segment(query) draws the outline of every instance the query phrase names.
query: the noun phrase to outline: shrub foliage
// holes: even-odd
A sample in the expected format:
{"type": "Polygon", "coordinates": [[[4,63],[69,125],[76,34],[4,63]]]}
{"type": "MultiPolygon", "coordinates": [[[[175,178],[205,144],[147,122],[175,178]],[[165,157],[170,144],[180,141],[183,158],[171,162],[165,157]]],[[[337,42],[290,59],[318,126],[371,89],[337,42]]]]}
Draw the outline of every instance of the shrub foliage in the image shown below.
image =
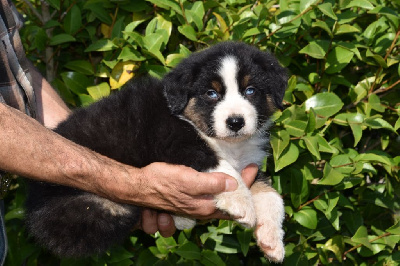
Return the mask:
{"type": "MultiPolygon", "coordinates": [[[[148,74],[160,77],[191,52],[224,40],[239,40],[273,52],[291,73],[284,101],[285,110],[274,115],[275,125],[271,133],[271,155],[266,161],[264,169],[271,177],[273,185],[284,199],[286,208],[285,231],[286,254],[285,265],[343,264],[348,265],[397,265],[400,261],[399,197],[400,193],[399,157],[400,139],[397,132],[400,127],[399,2],[383,0],[289,0],[275,1],[223,0],[196,1],[192,0],[91,0],[87,1],[65,0],[32,1],[15,0],[15,4],[27,20],[21,34],[29,58],[35,62],[71,107],[86,105],[117,90],[129,79],[136,75],[148,74]]],[[[102,256],[72,263],[80,265],[269,265],[255,245],[251,230],[244,229],[231,221],[216,221],[180,232],[169,238],[136,232],[121,246],[102,256]]],[[[7,199],[7,227],[9,238],[8,265],[71,264],[70,260],[58,260],[36,246],[24,231],[23,220],[24,183],[19,179],[7,199]]]]}

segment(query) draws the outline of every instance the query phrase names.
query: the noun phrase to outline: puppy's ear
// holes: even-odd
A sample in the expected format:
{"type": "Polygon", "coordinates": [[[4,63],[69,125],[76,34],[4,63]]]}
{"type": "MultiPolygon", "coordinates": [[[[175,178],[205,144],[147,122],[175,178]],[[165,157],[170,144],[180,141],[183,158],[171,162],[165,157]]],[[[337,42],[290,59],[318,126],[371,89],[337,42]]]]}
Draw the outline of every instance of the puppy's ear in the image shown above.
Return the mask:
{"type": "Polygon", "coordinates": [[[272,90],[272,94],[275,106],[280,110],[283,110],[283,105],[282,103],[285,92],[285,91],[287,87],[288,78],[287,71],[285,68],[281,68],[281,70],[277,73],[276,77],[277,79],[278,80],[274,81],[275,89],[272,90]]]}
{"type": "Polygon", "coordinates": [[[285,92],[287,86],[288,78],[288,73],[286,68],[282,67],[277,59],[273,55],[263,52],[263,56],[259,56],[254,58],[254,62],[258,65],[262,67],[263,71],[267,74],[268,78],[268,82],[270,89],[269,93],[271,96],[274,104],[276,108],[282,110],[283,108],[282,102],[285,92]]]}
{"type": "Polygon", "coordinates": [[[182,63],[170,72],[163,78],[164,90],[164,94],[167,100],[169,106],[173,114],[177,115],[182,113],[188,102],[191,94],[193,82],[192,74],[190,70],[190,66],[187,66],[187,69],[183,68],[182,63]]]}

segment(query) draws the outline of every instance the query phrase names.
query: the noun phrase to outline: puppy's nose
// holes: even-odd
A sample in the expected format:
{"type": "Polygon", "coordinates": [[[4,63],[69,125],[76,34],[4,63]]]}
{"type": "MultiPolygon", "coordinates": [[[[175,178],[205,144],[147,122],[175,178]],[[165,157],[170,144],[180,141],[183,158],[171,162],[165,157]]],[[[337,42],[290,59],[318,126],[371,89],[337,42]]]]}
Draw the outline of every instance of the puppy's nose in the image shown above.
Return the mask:
{"type": "Polygon", "coordinates": [[[226,121],[226,123],[229,129],[231,129],[233,131],[237,132],[242,128],[244,127],[245,123],[245,121],[243,117],[239,116],[231,116],[233,117],[229,117],[226,121]]]}

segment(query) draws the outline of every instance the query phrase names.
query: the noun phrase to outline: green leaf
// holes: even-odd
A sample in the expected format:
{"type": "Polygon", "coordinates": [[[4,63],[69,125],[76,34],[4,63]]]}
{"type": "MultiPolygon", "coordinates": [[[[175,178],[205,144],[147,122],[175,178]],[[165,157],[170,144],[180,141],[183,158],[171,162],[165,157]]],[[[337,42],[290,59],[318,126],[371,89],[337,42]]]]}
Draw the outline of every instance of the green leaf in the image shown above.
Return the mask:
{"type": "Polygon", "coordinates": [[[336,235],[330,239],[324,244],[324,248],[333,252],[340,263],[341,261],[342,263],[342,255],[344,251],[345,245],[343,238],[344,237],[340,235],[336,235]]]}
{"type": "Polygon", "coordinates": [[[15,208],[6,213],[5,218],[4,216],[5,221],[10,221],[8,220],[16,219],[23,220],[25,217],[25,209],[21,207],[22,208],[15,208]]]}
{"type": "Polygon", "coordinates": [[[222,35],[222,40],[228,40],[230,35],[229,33],[229,29],[223,17],[219,14],[215,12],[213,12],[213,14],[216,18],[218,22],[220,31],[222,35]]]}
{"type": "Polygon", "coordinates": [[[240,244],[233,236],[225,234],[223,235],[210,235],[208,241],[211,241],[215,251],[226,254],[234,254],[240,251],[240,244]]]}
{"type": "Polygon", "coordinates": [[[65,17],[64,22],[64,28],[67,33],[72,35],[76,33],[81,27],[82,25],[82,17],[80,9],[78,6],[74,5],[70,10],[65,17]]]}
{"type": "Polygon", "coordinates": [[[243,229],[245,230],[238,231],[237,234],[237,238],[239,242],[243,255],[246,256],[248,252],[250,245],[250,243],[253,237],[253,230],[251,229],[243,229]]]}
{"type": "Polygon", "coordinates": [[[335,94],[333,93],[318,93],[305,101],[305,107],[306,111],[308,111],[312,108],[318,116],[329,117],[333,115],[339,111],[342,107],[344,105],[340,98],[335,94]]]}
{"type": "Polygon", "coordinates": [[[336,185],[340,183],[343,180],[344,176],[343,174],[336,170],[327,162],[324,167],[323,174],[323,178],[317,183],[320,185],[336,185]]]}
{"type": "Polygon", "coordinates": [[[90,95],[84,94],[79,94],[78,96],[80,104],[78,105],[83,106],[88,106],[94,102],[94,100],[90,95]]]}
{"type": "Polygon", "coordinates": [[[70,61],[68,62],[63,66],[69,69],[80,73],[86,75],[93,75],[94,73],[92,65],[91,66],[90,62],[81,60],[77,60],[73,61],[70,61]]]}
{"type": "Polygon", "coordinates": [[[395,132],[396,131],[400,128],[400,117],[399,117],[396,122],[394,128],[395,132]]]}
{"type": "Polygon", "coordinates": [[[278,160],[275,160],[275,172],[276,172],[291,164],[296,161],[299,155],[299,150],[297,146],[291,142],[287,148],[284,151],[281,156],[278,160]]]}
{"type": "Polygon", "coordinates": [[[358,243],[363,245],[371,250],[373,250],[373,248],[370,242],[369,241],[368,236],[368,232],[366,227],[364,226],[360,226],[356,233],[354,235],[351,239],[353,242],[358,243]]]}
{"type": "Polygon", "coordinates": [[[317,119],[315,111],[314,112],[313,108],[310,108],[308,115],[308,119],[307,126],[305,129],[305,132],[309,133],[313,132],[316,128],[317,119]]]}
{"type": "Polygon", "coordinates": [[[185,10],[186,17],[189,23],[193,22],[196,26],[199,32],[203,30],[203,18],[205,14],[205,12],[203,2],[199,1],[197,1],[193,3],[193,4],[190,8],[185,10]]]}
{"type": "Polygon", "coordinates": [[[350,62],[354,55],[355,54],[347,49],[337,46],[328,54],[326,64],[325,66],[327,74],[331,74],[336,73],[343,69],[350,62]]]}
{"type": "Polygon", "coordinates": [[[294,213],[294,218],[298,223],[307,228],[312,229],[316,229],[317,227],[318,222],[317,218],[317,214],[315,210],[307,206],[305,206],[299,211],[294,213]]]}
{"type": "Polygon", "coordinates": [[[209,266],[222,266],[226,265],[222,259],[214,252],[210,250],[203,250],[201,253],[201,258],[200,263],[201,261],[202,265],[209,266]]]}
{"type": "Polygon", "coordinates": [[[60,34],[53,36],[50,40],[50,45],[53,46],[76,41],[76,40],[72,35],[63,33],[64,34],[60,34]]]}
{"type": "Polygon", "coordinates": [[[347,2],[349,3],[343,8],[359,7],[364,9],[368,9],[369,10],[374,8],[374,7],[369,1],[365,0],[352,0],[347,2]]]}
{"type": "Polygon", "coordinates": [[[368,102],[372,109],[373,109],[379,112],[383,112],[387,109],[381,104],[381,101],[379,97],[375,94],[370,94],[368,100],[368,102]]]}
{"type": "Polygon", "coordinates": [[[118,57],[119,60],[128,61],[143,61],[147,59],[135,49],[131,47],[126,46],[124,47],[123,47],[121,52],[118,57]]]}
{"type": "Polygon", "coordinates": [[[315,0],[300,0],[300,2],[299,11],[302,12],[304,11],[312,5],[316,3],[317,2],[319,1],[315,0]]]}
{"type": "Polygon", "coordinates": [[[337,20],[338,19],[332,7],[332,4],[330,3],[324,3],[317,6],[320,11],[327,16],[335,20],[337,20]]]}
{"type": "Polygon", "coordinates": [[[365,118],[365,115],[360,113],[340,113],[334,118],[333,122],[334,122],[340,125],[346,126],[350,123],[359,124],[361,125],[363,122],[365,118]]]}
{"type": "Polygon", "coordinates": [[[357,28],[351,25],[347,24],[341,24],[343,25],[338,25],[337,29],[336,27],[333,34],[338,35],[350,33],[357,33],[361,31],[357,28]]]}
{"type": "Polygon", "coordinates": [[[191,242],[186,242],[178,248],[175,252],[177,254],[182,257],[186,259],[193,260],[200,260],[201,258],[201,252],[199,247],[193,243],[191,242]]]}
{"type": "Polygon", "coordinates": [[[111,41],[107,39],[101,39],[90,45],[85,50],[85,52],[100,51],[109,51],[113,50],[118,47],[111,41]]]}
{"type": "Polygon", "coordinates": [[[384,58],[381,56],[377,54],[374,54],[369,48],[366,53],[367,58],[368,57],[372,57],[378,64],[384,68],[387,68],[388,67],[386,62],[384,58]]]}
{"type": "Polygon", "coordinates": [[[178,31],[183,35],[190,40],[194,41],[198,41],[197,40],[196,32],[192,26],[188,25],[178,26],[178,31]]]}
{"type": "MultiPolygon", "coordinates": [[[[334,37],[332,32],[330,28],[325,21],[317,20],[311,24],[313,28],[318,27],[326,31],[331,38],[333,38],[334,37]]],[[[319,58],[322,59],[320,54],[319,56],[318,54],[316,55],[320,57],[319,58]]],[[[326,51],[323,52],[325,52],[324,55],[326,54],[326,51]]],[[[317,58],[319,57],[317,57],[313,56],[313,57],[317,58]]],[[[315,51],[318,52],[318,51],[319,50],[315,51]]]]}
{"type": "Polygon", "coordinates": [[[400,235],[400,222],[398,221],[397,223],[386,230],[386,232],[388,232],[395,235],[400,235]]]}
{"type": "Polygon", "coordinates": [[[382,163],[389,166],[392,164],[392,161],[386,156],[381,155],[370,152],[367,153],[363,153],[358,155],[355,159],[355,161],[375,162],[382,163]]]}
{"type": "Polygon", "coordinates": [[[167,253],[175,251],[175,249],[177,246],[177,244],[174,238],[172,237],[165,238],[163,237],[159,237],[156,241],[156,245],[159,251],[163,254],[167,254],[167,253]]]}
{"type": "Polygon", "coordinates": [[[321,160],[321,156],[319,152],[318,145],[318,139],[316,136],[308,135],[301,138],[305,141],[305,143],[307,148],[310,152],[311,154],[315,156],[317,160],[321,160]]]}
{"type": "Polygon", "coordinates": [[[108,25],[111,25],[113,21],[111,17],[111,14],[106,10],[104,5],[99,3],[95,1],[87,1],[84,6],[84,9],[88,10],[97,18],[102,22],[108,25]]]}
{"type": "Polygon", "coordinates": [[[329,47],[329,43],[325,41],[311,41],[308,45],[299,51],[299,53],[306,54],[307,54],[312,57],[318,59],[324,59],[329,47]]]}
{"type": "Polygon", "coordinates": [[[290,137],[287,131],[285,130],[274,130],[272,131],[271,132],[271,138],[270,143],[273,150],[273,155],[275,160],[277,160],[288,145],[289,145],[290,137]]]}
{"type": "Polygon", "coordinates": [[[293,207],[298,208],[303,203],[304,203],[308,196],[309,192],[308,182],[305,177],[301,171],[295,168],[290,168],[285,171],[285,175],[287,175],[288,179],[291,180],[290,185],[290,191],[291,201],[293,205],[293,207]]]}
{"type": "Polygon", "coordinates": [[[172,9],[173,10],[177,13],[181,15],[182,15],[182,11],[178,3],[172,0],[145,0],[154,4],[158,7],[168,10],[172,9]]]}
{"type": "Polygon", "coordinates": [[[85,75],[75,72],[63,72],[65,73],[61,73],[61,75],[62,79],[67,87],[72,91],[77,94],[86,94],[87,92],[86,88],[91,85],[89,80],[85,75]]]}
{"type": "Polygon", "coordinates": [[[111,39],[120,38],[123,36],[123,31],[125,24],[125,17],[122,16],[115,22],[112,28],[111,37],[111,39]]]}
{"type": "Polygon", "coordinates": [[[317,137],[319,150],[322,152],[332,153],[334,154],[338,152],[338,150],[328,143],[328,142],[324,137],[319,134],[314,135],[317,137]]]}
{"type": "Polygon", "coordinates": [[[352,132],[354,137],[354,147],[356,147],[358,143],[361,139],[362,135],[362,128],[360,123],[353,123],[349,121],[347,121],[350,126],[352,132]]]}
{"type": "Polygon", "coordinates": [[[364,121],[365,125],[373,129],[381,129],[381,128],[390,130],[391,131],[395,132],[395,131],[392,125],[386,121],[379,117],[369,117],[371,118],[366,118],[364,121]]]}
{"type": "Polygon", "coordinates": [[[105,82],[104,82],[97,85],[88,87],[87,90],[94,100],[98,100],[104,97],[106,97],[110,95],[111,90],[109,84],[105,82]]]}
{"type": "Polygon", "coordinates": [[[295,120],[293,121],[291,121],[285,124],[285,127],[288,133],[293,136],[298,137],[300,137],[304,135],[306,130],[307,125],[307,121],[295,120]]]}

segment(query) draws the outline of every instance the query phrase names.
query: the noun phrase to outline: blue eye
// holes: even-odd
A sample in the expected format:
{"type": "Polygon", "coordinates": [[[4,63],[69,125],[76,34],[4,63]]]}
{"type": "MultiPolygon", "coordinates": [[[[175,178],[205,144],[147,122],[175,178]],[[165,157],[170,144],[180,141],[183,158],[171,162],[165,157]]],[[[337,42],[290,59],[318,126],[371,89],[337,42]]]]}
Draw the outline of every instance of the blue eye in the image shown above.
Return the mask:
{"type": "Polygon", "coordinates": [[[245,91],[245,95],[248,96],[253,95],[256,91],[256,89],[254,87],[250,86],[248,87],[247,87],[245,91]]]}
{"type": "Polygon", "coordinates": [[[206,93],[209,98],[214,99],[218,99],[219,97],[218,93],[214,90],[208,90],[207,93],[206,93]]]}

